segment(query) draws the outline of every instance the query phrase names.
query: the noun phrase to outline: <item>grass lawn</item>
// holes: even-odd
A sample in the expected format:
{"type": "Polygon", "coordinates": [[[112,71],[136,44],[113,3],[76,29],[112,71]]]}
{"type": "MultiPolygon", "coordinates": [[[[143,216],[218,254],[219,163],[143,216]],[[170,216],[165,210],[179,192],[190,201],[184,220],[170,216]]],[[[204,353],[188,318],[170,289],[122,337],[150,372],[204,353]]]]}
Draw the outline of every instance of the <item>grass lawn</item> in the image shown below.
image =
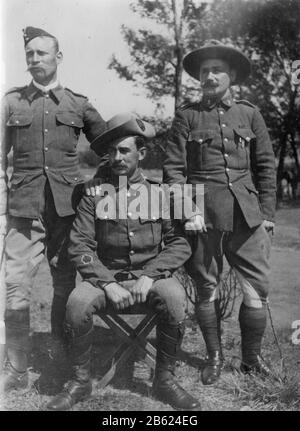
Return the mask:
{"type": "MultiPolygon", "coordinates": [[[[265,380],[241,375],[236,371],[240,358],[240,339],[237,317],[239,297],[232,316],[223,323],[223,343],[226,362],[222,377],[215,385],[208,387],[203,386],[200,380],[200,371],[205,354],[205,347],[197,324],[192,320],[188,322],[177,369],[178,380],[186,389],[201,401],[203,410],[235,411],[242,410],[300,410],[300,344],[296,345],[291,342],[292,330],[291,325],[294,320],[300,320],[300,201],[292,205],[286,203],[278,209],[276,231],[273,241],[271,264],[272,268],[271,277],[270,310],[278,341],[278,346],[269,320],[264,342],[263,355],[272,368],[274,374],[265,380]]],[[[103,391],[97,387],[97,381],[103,370],[105,359],[112,349],[116,341],[103,323],[97,320],[96,324],[93,357],[93,395],[89,400],[77,404],[73,410],[128,411],[155,411],[170,410],[170,407],[151,398],[151,382],[149,369],[140,357],[135,357],[135,363],[131,359],[127,365],[103,391]]],[[[31,309],[32,349],[30,360],[30,375],[31,385],[30,389],[22,392],[12,392],[6,398],[2,397],[2,410],[43,410],[54,389],[43,383],[49,361],[48,355],[50,306],[52,291],[48,266],[45,260],[41,266],[33,288],[31,309]]],[[[68,367],[61,369],[61,377],[67,376],[68,367]]]]}

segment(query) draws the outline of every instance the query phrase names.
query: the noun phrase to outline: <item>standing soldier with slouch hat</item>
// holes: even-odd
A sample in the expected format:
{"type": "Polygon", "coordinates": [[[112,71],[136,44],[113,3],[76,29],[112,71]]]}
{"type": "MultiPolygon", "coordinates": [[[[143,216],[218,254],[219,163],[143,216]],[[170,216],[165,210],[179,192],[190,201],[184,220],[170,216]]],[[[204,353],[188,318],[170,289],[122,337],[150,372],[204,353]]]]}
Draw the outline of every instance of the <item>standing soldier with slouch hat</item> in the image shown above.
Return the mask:
{"type": "Polygon", "coordinates": [[[7,364],[1,379],[1,385],[5,391],[26,387],[28,383],[27,360],[29,345],[29,318],[30,294],[35,274],[47,248],[47,255],[53,281],[54,293],[51,314],[52,337],[56,342],[61,340],[66,301],[74,287],[76,272],[68,257],[66,245],[70,228],[74,218],[74,190],[82,181],[80,174],[77,149],[79,135],[82,130],[90,142],[105,129],[105,122],[86,97],[65,88],[58,82],[57,69],[62,60],[62,55],[56,38],[42,29],[27,27],[24,31],[25,52],[28,69],[33,78],[32,82],[26,86],[9,90],[5,95],[3,105],[2,124],[0,188],[1,196],[1,225],[4,227],[8,213],[8,224],[6,240],[6,282],[7,296],[5,320],[6,330],[7,364]],[[7,155],[13,148],[13,170],[9,188],[7,188],[7,155]]]}
{"type": "Polygon", "coordinates": [[[242,52],[231,46],[215,41],[210,41],[201,48],[188,54],[182,63],[186,71],[201,83],[203,94],[201,102],[188,105],[177,111],[169,136],[164,164],[164,181],[170,184],[187,182],[192,184],[203,183],[205,188],[205,212],[185,221],[186,233],[190,235],[194,253],[186,266],[197,286],[198,300],[196,313],[206,344],[208,356],[206,364],[202,371],[203,384],[212,384],[219,378],[223,362],[218,318],[216,310],[217,300],[217,289],[222,269],[223,253],[237,276],[243,292],[243,299],[239,314],[241,333],[242,361],[241,370],[245,372],[268,372],[261,358],[261,344],[266,325],[266,305],[269,286],[269,269],[270,239],[268,234],[274,227],[276,188],[275,161],[272,147],[264,120],[258,108],[245,100],[236,101],[232,99],[229,86],[243,83],[250,73],[250,61],[242,52]]]}
{"type": "Polygon", "coordinates": [[[153,386],[153,396],[179,410],[200,410],[200,404],[177,383],[174,375],[177,356],[182,340],[187,301],[186,294],[182,286],[171,274],[191,256],[191,250],[180,223],[170,219],[163,211],[165,207],[164,201],[155,201],[156,193],[152,194],[152,184],[143,176],[138,164],[146,155],[145,140],[155,136],[155,129],[148,123],[143,121],[134,114],[125,113],[114,116],[108,123],[107,131],[100,135],[92,144],[94,151],[99,154],[108,149],[109,159],[109,170],[106,177],[99,182],[100,194],[82,197],[70,235],[69,253],[83,279],[71,294],[67,303],[66,318],[70,344],[69,357],[73,372],[72,378],[65,386],[62,392],[52,399],[47,406],[49,410],[65,410],[92,393],[91,374],[90,370],[93,323],[92,315],[110,305],[118,310],[122,310],[136,303],[144,303],[160,312],[157,327],[157,348],[156,365],[153,386]]]}

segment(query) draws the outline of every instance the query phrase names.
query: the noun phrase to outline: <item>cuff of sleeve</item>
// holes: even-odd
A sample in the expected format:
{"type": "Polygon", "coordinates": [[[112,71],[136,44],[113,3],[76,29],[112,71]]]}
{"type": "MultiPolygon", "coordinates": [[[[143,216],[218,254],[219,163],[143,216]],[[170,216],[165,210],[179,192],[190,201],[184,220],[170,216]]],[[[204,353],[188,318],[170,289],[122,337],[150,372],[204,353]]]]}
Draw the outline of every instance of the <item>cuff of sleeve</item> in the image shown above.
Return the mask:
{"type": "Polygon", "coordinates": [[[168,278],[171,276],[171,272],[169,271],[165,271],[161,273],[159,273],[150,269],[146,269],[142,272],[141,276],[146,276],[150,278],[154,281],[156,281],[160,279],[168,278]]]}

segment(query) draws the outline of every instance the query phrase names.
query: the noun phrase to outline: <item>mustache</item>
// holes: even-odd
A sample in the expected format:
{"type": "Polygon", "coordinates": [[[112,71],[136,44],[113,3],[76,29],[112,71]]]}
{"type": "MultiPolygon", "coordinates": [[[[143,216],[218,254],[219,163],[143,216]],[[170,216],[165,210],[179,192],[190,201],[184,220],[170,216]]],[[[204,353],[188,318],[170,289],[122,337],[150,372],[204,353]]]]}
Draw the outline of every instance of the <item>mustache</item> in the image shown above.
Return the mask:
{"type": "Polygon", "coordinates": [[[113,168],[124,167],[126,167],[126,165],[122,163],[114,163],[110,166],[113,168]]]}
{"type": "Polygon", "coordinates": [[[210,81],[206,81],[203,85],[203,88],[214,88],[218,87],[219,83],[217,81],[213,81],[209,80],[210,81]]]}
{"type": "Polygon", "coordinates": [[[40,69],[44,69],[40,66],[28,66],[26,70],[28,71],[40,69]]]}

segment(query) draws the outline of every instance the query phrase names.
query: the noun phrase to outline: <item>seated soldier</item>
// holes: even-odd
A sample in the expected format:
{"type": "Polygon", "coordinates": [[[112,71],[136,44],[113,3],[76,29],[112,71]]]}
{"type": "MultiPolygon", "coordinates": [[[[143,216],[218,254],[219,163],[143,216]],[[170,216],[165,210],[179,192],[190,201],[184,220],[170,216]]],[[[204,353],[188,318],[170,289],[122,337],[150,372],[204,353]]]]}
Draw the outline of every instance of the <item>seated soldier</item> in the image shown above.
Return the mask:
{"type": "MultiPolygon", "coordinates": [[[[116,310],[122,310],[136,303],[146,303],[151,307],[157,307],[161,310],[157,330],[157,350],[156,365],[153,386],[153,396],[179,410],[200,410],[200,404],[177,383],[174,376],[176,356],[183,338],[183,322],[185,318],[186,294],[182,286],[171,274],[184,263],[191,255],[190,247],[181,230],[180,224],[170,219],[163,218],[161,209],[158,217],[136,217],[137,213],[130,212],[137,195],[151,189],[151,184],[143,175],[138,164],[146,156],[145,138],[155,137],[154,127],[143,121],[134,114],[128,113],[117,115],[108,122],[106,132],[102,133],[92,144],[93,149],[98,155],[108,150],[109,160],[109,170],[106,178],[101,178],[101,194],[94,196],[84,196],[79,205],[76,218],[71,231],[69,253],[83,279],[71,294],[67,303],[66,318],[66,327],[70,340],[69,355],[73,372],[73,379],[66,383],[62,392],[52,399],[47,407],[51,410],[67,410],[92,392],[90,369],[93,323],[92,314],[107,307],[111,303],[116,310]],[[123,204],[127,209],[122,218],[123,204]],[[120,180],[125,180],[125,185],[123,188],[120,180]],[[113,201],[113,207],[109,205],[113,201]]],[[[147,200],[148,210],[152,208],[154,202],[147,200]]]]}

